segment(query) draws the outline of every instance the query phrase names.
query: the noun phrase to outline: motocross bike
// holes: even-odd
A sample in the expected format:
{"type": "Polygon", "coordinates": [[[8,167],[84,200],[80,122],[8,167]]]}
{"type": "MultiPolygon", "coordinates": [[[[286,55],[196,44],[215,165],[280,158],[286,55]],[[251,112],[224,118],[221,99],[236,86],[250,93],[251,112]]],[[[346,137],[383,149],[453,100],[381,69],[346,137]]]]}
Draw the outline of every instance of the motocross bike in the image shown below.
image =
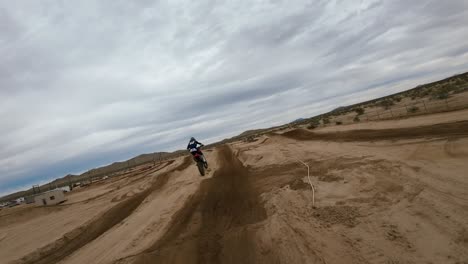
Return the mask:
{"type": "Polygon", "coordinates": [[[197,164],[198,169],[202,177],[203,176],[205,175],[205,169],[209,168],[208,167],[208,164],[204,156],[201,152],[199,148],[198,151],[193,155],[194,159],[197,164]]]}

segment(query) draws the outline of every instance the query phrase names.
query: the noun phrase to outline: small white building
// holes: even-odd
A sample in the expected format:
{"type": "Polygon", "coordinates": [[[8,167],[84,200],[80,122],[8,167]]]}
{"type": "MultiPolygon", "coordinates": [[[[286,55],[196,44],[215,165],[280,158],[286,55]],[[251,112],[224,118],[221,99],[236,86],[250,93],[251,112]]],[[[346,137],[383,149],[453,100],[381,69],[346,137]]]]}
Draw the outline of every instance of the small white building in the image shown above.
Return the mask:
{"type": "Polygon", "coordinates": [[[38,205],[42,206],[51,205],[55,205],[63,202],[67,199],[65,199],[64,191],[60,189],[55,189],[57,190],[53,190],[39,194],[38,194],[34,196],[35,204],[38,205]]]}

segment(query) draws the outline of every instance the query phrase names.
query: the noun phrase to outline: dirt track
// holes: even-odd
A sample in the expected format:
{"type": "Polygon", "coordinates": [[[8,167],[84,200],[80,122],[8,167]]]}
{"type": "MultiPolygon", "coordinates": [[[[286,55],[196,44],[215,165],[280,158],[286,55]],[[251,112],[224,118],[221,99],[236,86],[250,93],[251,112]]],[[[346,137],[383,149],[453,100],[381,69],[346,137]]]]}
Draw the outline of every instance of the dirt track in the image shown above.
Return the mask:
{"type": "Polygon", "coordinates": [[[254,191],[249,182],[248,173],[246,169],[234,155],[229,147],[223,146],[219,153],[219,160],[220,168],[214,173],[213,177],[202,182],[198,191],[188,200],[186,205],[175,215],[168,231],[149,248],[143,253],[130,257],[134,260],[123,259],[118,262],[147,263],[255,263],[255,243],[250,231],[252,225],[266,218],[266,213],[260,202],[258,193],[254,191]]]}
{"type": "Polygon", "coordinates": [[[400,263],[468,263],[468,181],[466,177],[468,154],[468,121],[422,127],[318,133],[302,130],[297,130],[262,138],[254,142],[237,142],[207,153],[210,169],[205,177],[200,177],[190,158],[177,160],[163,168],[149,173],[124,177],[71,194],[69,203],[61,207],[39,208],[29,211],[22,207],[1,214],[0,223],[0,257],[10,263],[55,263],[68,264],[91,263],[121,264],[138,263],[400,263]],[[307,170],[296,159],[309,163],[312,182],[316,189],[316,207],[312,207],[311,189],[307,180],[307,170]],[[44,234],[43,229],[55,234],[55,240],[35,233],[44,234]],[[26,228],[33,239],[16,235],[26,228]],[[53,233],[61,225],[65,231],[53,233]],[[15,255],[15,249],[26,253],[15,255]]]}

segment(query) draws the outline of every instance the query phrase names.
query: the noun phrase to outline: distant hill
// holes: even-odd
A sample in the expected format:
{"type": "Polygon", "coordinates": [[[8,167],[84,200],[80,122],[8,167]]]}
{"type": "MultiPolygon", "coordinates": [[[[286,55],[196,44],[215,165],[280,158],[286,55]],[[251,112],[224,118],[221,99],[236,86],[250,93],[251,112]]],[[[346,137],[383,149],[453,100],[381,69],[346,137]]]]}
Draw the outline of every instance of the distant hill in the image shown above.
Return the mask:
{"type": "MultiPolygon", "coordinates": [[[[133,167],[147,163],[153,162],[157,162],[177,157],[183,155],[185,155],[185,151],[176,151],[171,153],[165,152],[159,152],[147,154],[142,154],[138,156],[125,161],[112,163],[112,164],[97,168],[90,169],[84,173],[79,175],[75,175],[69,174],[63,177],[54,180],[39,187],[41,191],[49,190],[51,188],[67,186],[71,183],[77,182],[93,178],[104,177],[102,176],[108,175],[133,167]]],[[[30,189],[13,193],[2,197],[0,197],[0,201],[7,201],[34,194],[33,193],[33,189],[31,187],[30,189]]]]}
{"type": "Polygon", "coordinates": [[[341,106],[339,107],[338,107],[332,110],[331,112],[339,112],[347,108],[345,106],[341,106]]]}
{"type": "Polygon", "coordinates": [[[301,122],[306,119],[303,118],[299,118],[295,120],[290,123],[293,123],[301,122]]]}
{"type": "Polygon", "coordinates": [[[266,129],[262,129],[248,130],[238,135],[238,137],[247,136],[263,132],[266,130],[268,130],[268,128],[266,129]]]}

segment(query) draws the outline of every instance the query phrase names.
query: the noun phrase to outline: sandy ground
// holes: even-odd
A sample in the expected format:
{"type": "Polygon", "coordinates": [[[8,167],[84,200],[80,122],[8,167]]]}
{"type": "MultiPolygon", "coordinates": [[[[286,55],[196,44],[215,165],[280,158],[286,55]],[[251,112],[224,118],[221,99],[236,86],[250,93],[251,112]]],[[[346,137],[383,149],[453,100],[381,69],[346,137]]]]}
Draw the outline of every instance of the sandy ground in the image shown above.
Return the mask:
{"type": "Polygon", "coordinates": [[[69,194],[67,202],[58,206],[45,207],[23,206],[0,211],[0,258],[2,263],[119,263],[412,263],[468,263],[468,111],[459,111],[392,121],[387,121],[316,131],[298,130],[261,137],[255,142],[236,142],[205,153],[211,165],[207,175],[202,178],[190,158],[182,158],[157,166],[146,172],[138,172],[110,179],[69,194]],[[310,164],[310,179],[315,189],[315,207],[306,167],[297,160],[310,164]]]}
{"type": "Polygon", "coordinates": [[[314,130],[314,132],[321,133],[340,131],[350,130],[367,129],[382,129],[403,128],[436,124],[457,122],[458,121],[463,121],[468,119],[468,108],[463,110],[449,112],[433,114],[428,119],[428,116],[419,116],[408,118],[404,118],[396,120],[388,120],[376,122],[364,122],[338,126],[336,125],[318,128],[314,130]]]}

